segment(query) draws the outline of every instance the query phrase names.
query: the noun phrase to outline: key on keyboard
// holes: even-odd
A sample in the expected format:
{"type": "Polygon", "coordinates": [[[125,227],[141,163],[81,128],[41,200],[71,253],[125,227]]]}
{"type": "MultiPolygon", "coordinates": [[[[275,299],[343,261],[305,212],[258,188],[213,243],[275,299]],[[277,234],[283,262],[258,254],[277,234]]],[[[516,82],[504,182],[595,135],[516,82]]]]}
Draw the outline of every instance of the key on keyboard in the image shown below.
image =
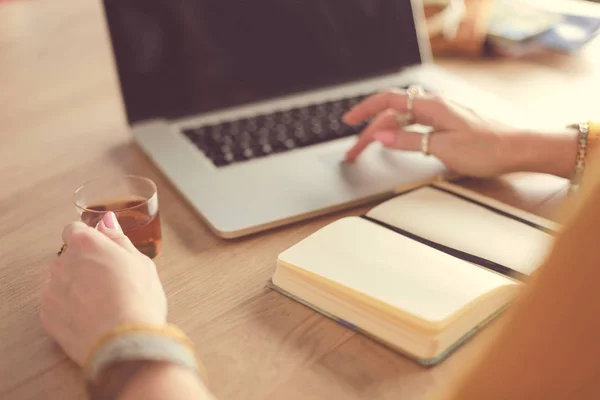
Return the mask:
{"type": "Polygon", "coordinates": [[[366,95],[352,97],[268,114],[189,129],[184,129],[182,133],[218,167],[291,150],[358,134],[364,128],[364,124],[353,128],[341,122],[341,118],[346,111],[364,99],[366,95]]]}

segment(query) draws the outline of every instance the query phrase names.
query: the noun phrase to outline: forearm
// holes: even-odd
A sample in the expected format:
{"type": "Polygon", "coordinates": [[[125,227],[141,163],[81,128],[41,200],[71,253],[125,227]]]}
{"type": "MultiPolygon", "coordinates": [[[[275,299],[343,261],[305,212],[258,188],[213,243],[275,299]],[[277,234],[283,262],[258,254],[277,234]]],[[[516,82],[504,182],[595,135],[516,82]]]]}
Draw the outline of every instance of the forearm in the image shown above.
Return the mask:
{"type": "Polygon", "coordinates": [[[569,179],[571,178],[575,170],[576,159],[577,155],[577,142],[578,134],[576,130],[572,129],[564,129],[553,132],[524,131],[513,134],[508,137],[509,143],[508,149],[509,165],[509,172],[534,172],[550,174],[569,179]]]}

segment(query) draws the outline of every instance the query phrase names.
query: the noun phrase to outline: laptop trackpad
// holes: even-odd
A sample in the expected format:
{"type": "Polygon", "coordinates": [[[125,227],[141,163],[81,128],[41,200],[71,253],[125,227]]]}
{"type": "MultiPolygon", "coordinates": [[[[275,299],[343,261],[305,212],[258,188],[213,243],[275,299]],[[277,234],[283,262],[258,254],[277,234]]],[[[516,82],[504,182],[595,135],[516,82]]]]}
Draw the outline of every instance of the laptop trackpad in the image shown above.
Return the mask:
{"type": "Polygon", "coordinates": [[[344,153],[336,151],[319,155],[319,160],[338,172],[340,177],[350,186],[380,185],[387,181],[396,184],[407,184],[431,179],[443,175],[446,171],[442,163],[434,157],[427,157],[418,152],[406,152],[386,149],[372,145],[354,163],[343,162],[344,153]]]}
{"type": "Polygon", "coordinates": [[[378,151],[373,153],[369,151],[362,155],[359,159],[352,163],[344,161],[345,152],[333,151],[335,152],[321,154],[318,156],[319,160],[328,166],[328,167],[337,171],[344,181],[354,186],[360,186],[377,183],[383,179],[389,178],[398,173],[394,168],[386,167],[381,161],[381,152],[378,151]]]}

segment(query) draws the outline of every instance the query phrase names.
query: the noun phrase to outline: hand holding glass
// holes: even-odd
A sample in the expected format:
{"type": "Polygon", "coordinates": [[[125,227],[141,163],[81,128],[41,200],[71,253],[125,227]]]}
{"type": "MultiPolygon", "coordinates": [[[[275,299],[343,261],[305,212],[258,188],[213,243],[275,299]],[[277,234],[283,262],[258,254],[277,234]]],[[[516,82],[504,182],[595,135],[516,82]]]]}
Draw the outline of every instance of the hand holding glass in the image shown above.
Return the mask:
{"type": "Polygon", "coordinates": [[[80,220],[89,226],[96,227],[106,212],[113,211],[125,234],[139,251],[151,258],[155,257],[161,251],[162,239],[158,203],[158,197],[156,185],[149,178],[130,175],[116,178],[103,178],[90,181],[78,188],[75,192],[73,200],[77,210],[80,220]]]}

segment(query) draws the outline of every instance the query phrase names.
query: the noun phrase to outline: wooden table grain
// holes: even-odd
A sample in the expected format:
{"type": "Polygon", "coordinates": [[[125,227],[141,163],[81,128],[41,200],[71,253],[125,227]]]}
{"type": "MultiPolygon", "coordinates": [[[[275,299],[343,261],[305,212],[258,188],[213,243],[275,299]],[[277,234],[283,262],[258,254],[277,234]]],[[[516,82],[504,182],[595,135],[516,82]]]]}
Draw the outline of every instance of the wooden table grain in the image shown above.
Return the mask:
{"type": "MultiPolygon", "coordinates": [[[[99,2],[95,0],[28,0],[0,2],[0,395],[4,399],[80,399],[85,396],[79,371],[44,333],[39,321],[39,290],[46,277],[45,267],[59,248],[61,227],[76,216],[69,199],[76,186],[89,178],[117,173],[145,174],[158,184],[164,233],[164,251],[156,260],[170,302],[170,320],[180,325],[197,342],[200,356],[208,367],[212,389],[220,399],[359,399],[419,399],[446,384],[465,364],[479,353],[497,324],[490,326],[438,367],[426,369],[266,288],[278,253],[342,214],[333,215],[240,240],[224,241],[215,237],[133,142],[126,127],[99,2]]],[[[558,56],[517,61],[443,62],[451,71],[528,109],[547,112],[548,119],[560,123],[592,116],[596,105],[591,96],[600,81],[600,72],[593,56],[600,47],[594,42],[580,54],[570,58],[558,56]]],[[[519,207],[550,217],[560,202],[566,181],[542,175],[517,174],[496,179],[467,181],[465,185],[519,207]]]]}

